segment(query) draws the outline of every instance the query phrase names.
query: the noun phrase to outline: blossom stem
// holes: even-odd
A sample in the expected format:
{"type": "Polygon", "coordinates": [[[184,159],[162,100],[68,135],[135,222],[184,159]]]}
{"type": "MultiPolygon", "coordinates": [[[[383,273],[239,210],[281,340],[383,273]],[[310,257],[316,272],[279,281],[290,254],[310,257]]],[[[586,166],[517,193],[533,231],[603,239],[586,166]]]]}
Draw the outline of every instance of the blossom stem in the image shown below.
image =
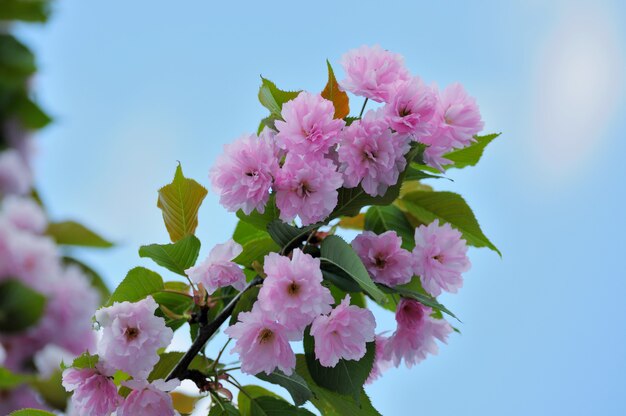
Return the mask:
{"type": "Polygon", "coordinates": [[[368,102],[368,98],[367,97],[364,101],[364,102],[362,107],[358,118],[361,119],[367,103],[368,102]]]}
{"type": "Polygon", "coordinates": [[[252,287],[262,282],[262,278],[257,276],[239,293],[235,296],[227,306],[216,316],[214,320],[205,325],[201,325],[196,339],[189,349],[170,373],[167,377],[167,381],[176,378],[180,380],[184,379],[188,368],[194,358],[202,349],[206,343],[215,333],[228,318],[232,313],[238,301],[245,292],[252,287]]]}

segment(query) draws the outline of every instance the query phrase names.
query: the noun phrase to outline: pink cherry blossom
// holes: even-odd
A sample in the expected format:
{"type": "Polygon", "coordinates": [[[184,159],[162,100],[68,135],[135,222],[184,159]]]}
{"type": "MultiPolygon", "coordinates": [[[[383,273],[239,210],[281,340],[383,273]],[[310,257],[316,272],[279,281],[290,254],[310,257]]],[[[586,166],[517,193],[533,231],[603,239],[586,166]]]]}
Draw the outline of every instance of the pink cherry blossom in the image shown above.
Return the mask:
{"type": "Polygon", "coordinates": [[[43,404],[34,390],[25,384],[12,389],[3,390],[0,402],[0,414],[9,416],[13,411],[29,408],[52,410],[47,405],[43,404]]]}
{"type": "Polygon", "coordinates": [[[349,51],[342,56],[341,63],[346,73],[346,78],[340,84],[342,88],[360,96],[364,96],[378,102],[385,102],[389,99],[390,89],[396,82],[410,79],[410,75],[404,64],[402,56],[385,50],[378,45],[371,46],[364,46],[349,51]]]}
{"type": "Polygon", "coordinates": [[[431,88],[425,85],[418,76],[406,81],[396,83],[391,90],[389,102],[384,108],[385,117],[391,128],[400,133],[408,133],[414,135],[414,137],[420,137],[429,133],[431,128],[430,121],[435,113],[436,103],[436,97],[431,88]]]}
{"type": "Polygon", "coordinates": [[[462,85],[458,83],[454,83],[447,87],[440,93],[436,113],[433,119],[437,131],[432,135],[445,137],[453,148],[462,148],[467,146],[474,141],[473,136],[481,131],[484,125],[481,119],[481,115],[476,101],[473,97],[469,96],[462,85]]]}
{"type": "Polygon", "coordinates": [[[310,225],[323,219],[329,215],[337,204],[338,193],[337,189],[343,184],[342,175],[336,171],[336,167],[331,160],[310,158],[289,154],[286,159],[285,163],[278,173],[275,184],[276,196],[276,204],[280,211],[280,218],[287,223],[299,215],[303,225],[310,225]]]}
{"type": "Polygon", "coordinates": [[[387,342],[388,338],[382,335],[376,335],[375,340],[375,357],[373,366],[371,371],[368,377],[365,382],[367,384],[371,384],[381,376],[383,372],[387,370],[392,364],[391,362],[385,359],[384,354],[385,347],[387,342]]]}
{"type": "Polygon", "coordinates": [[[374,340],[376,321],[371,311],[350,304],[350,296],[346,295],[339,305],[333,309],[329,315],[321,315],[313,321],[310,331],[315,340],[315,354],[321,365],[327,367],[335,367],[340,359],[351,360],[359,360],[366,354],[366,343],[374,340]]]}
{"type": "Polygon", "coordinates": [[[17,150],[13,149],[9,149],[4,151],[0,152],[0,194],[13,194],[24,195],[28,193],[32,185],[32,173],[30,167],[17,150]]]}
{"type": "Polygon", "coordinates": [[[370,231],[365,231],[353,240],[352,246],[363,262],[374,281],[393,287],[394,286],[408,283],[411,279],[414,273],[414,259],[410,252],[401,248],[402,241],[395,231],[388,231],[378,235],[370,231]]]}
{"type": "Polygon", "coordinates": [[[98,353],[108,369],[119,369],[136,378],[146,378],[159,359],[157,350],[168,346],[173,336],[173,330],[167,328],[163,319],[155,316],[154,312],[158,306],[151,296],[134,303],[126,302],[119,303],[115,302],[112,306],[99,309],[96,313],[96,319],[102,327],[102,337],[98,345],[98,353]]]}
{"type": "Polygon", "coordinates": [[[138,416],[136,415],[172,416],[177,415],[173,407],[172,397],[168,393],[180,384],[179,380],[175,379],[166,382],[161,378],[150,383],[142,380],[132,380],[123,382],[123,385],[133,390],[126,398],[117,411],[116,416],[138,416]]]}
{"type": "Polygon", "coordinates": [[[301,339],[304,328],[311,323],[317,315],[330,313],[334,300],[329,289],[321,285],[322,277],[319,258],[314,258],[298,249],[292,251],[292,259],[275,253],[270,253],[265,257],[264,266],[264,271],[267,275],[258,295],[258,303],[261,308],[273,314],[280,323],[297,334],[292,340],[301,339]]]}
{"type": "Polygon", "coordinates": [[[83,416],[108,416],[115,411],[121,402],[122,398],[118,393],[117,388],[112,379],[100,373],[97,369],[89,368],[81,369],[69,368],[63,371],[63,387],[68,391],[73,391],[72,400],[73,409],[76,414],[83,416]]]}
{"type": "Polygon", "coordinates": [[[415,239],[416,245],[413,251],[415,259],[415,273],[419,275],[424,289],[434,296],[438,296],[443,290],[449,292],[456,293],[463,283],[462,274],[470,269],[471,264],[467,255],[467,245],[460,232],[454,229],[447,223],[440,226],[439,221],[436,220],[427,226],[422,225],[415,230],[415,239]]]}
{"type": "Polygon", "coordinates": [[[2,202],[2,207],[0,211],[0,216],[17,228],[25,231],[40,234],[44,232],[47,226],[47,220],[43,209],[33,199],[20,197],[13,195],[7,195],[2,202]]]}
{"type": "Polygon", "coordinates": [[[209,295],[213,293],[219,288],[231,285],[238,290],[243,290],[246,284],[246,279],[243,270],[233,261],[243,250],[241,245],[230,239],[225,243],[216,245],[211,251],[206,259],[200,264],[184,271],[194,283],[202,283],[209,295]]]}
{"type": "Polygon", "coordinates": [[[242,209],[245,214],[249,214],[255,209],[263,214],[268,198],[273,179],[278,169],[278,161],[275,155],[275,148],[268,134],[261,139],[255,135],[244,135],[233,143],[224,145],[224,153],[219,157],[210,172],[210,177],[214,191],[220,195],[220,203],[227,209],[231,211],[242,209]]]}
{"type": "Polygon", "coordinates": [[[330,148],[337,143],[339,133],[345,123],[342,119],[334,119],[334,107],[332,102],[323,98],[318,94],[313,94],[303,91],[294,99],[284,104],[281,113],[284,121],[278,120],[274,123],[278,131],[276,138],[277,145],[286,151],[308,156],[315,155],[319,157],[327,153],[330,148]]]}
{"type": "Polygon", "coordinates": [[[295,355],[289,343],[288,336],[288,329],[281,324],[277,322],[273,314],[260,308],[257,301],[251,312],[239,312],[237,323],[227,328],[225,332],[229,337],[237,340],[235,346],[231,352],[239,352],[241,364],[241,371],[252,375],[263,372],[269,375],[277,368],[288,375],[292,374],[296,361],[295,355]]]}
{"type": "MultiPolygon", "coordinates": [[[[0,247],[0,256],[7,256],[5,266],[8,270],[5,271],[8,275],[17,279],[39,291],[46,292],[49,286],[59,275],[61,271],[58,248],[51,238],[47,237],[41,236],[18,230],[5,230],[0,232],[9,237],[8,241],[0,242],[0,246],[6,245],[5,248],[0,247]]],[[[0,228],[5,228],[1,223],[0,228]]],[[[0,240],[4,238],[0,235],[0,240]]]]}
{"type": "Polygon", "coordinates": [[[444,166],[449,165],[453,163],[452,161],[443,157],[447,153],[452,150],[451,148],[446,145],[441,146],[434,144],[428,146],[425,150],[423,155],[425,164],[439,170],[441,172],[445,171],[444,166]]]}
{"type": "Polygon", "coordinates": [[[401,135],[392,133],[386,121],[381,117],[379,112],[369,111],[363,119],[355,122],[345,129],[341,136],[341,144],[338,151],[338,159],[340,163],[340,170],[343,174],[344,186],[350,188],[356,187],[360,183],[366,193],[373,196],[384,195],[389,186],[395,185],[398,180],[399,174],[406,167],[406,160],[404,156],[410,149],[409,143],[410,139],[407,135],[401,135]]]}
{"type": "Polygon", "coordinates": [[[435,339],[445,343],[448,335],[453,329],[444,319],[435,319],[431,317],[432,309],[423,305],[415,300],[403,298],[398,305],[396,313],[397,329],[384,345],[384,360],[391,361],[397,367],[403,359],[405,363],[409,368],[425,359],[428,354],[436,355],[439,351],[435,339]]]}

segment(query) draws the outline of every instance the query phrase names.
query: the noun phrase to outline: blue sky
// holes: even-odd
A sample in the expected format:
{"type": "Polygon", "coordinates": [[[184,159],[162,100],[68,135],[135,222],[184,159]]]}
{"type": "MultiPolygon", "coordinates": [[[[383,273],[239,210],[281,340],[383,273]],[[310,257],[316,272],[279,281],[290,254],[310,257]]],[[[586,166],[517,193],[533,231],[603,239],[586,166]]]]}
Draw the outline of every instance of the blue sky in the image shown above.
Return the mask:
{"type": "MultiPolygon", "coordinates": [[[[368,389],[376,407],[386,416],[412,411],[432,415],[480,414],[485,415],[621,415],[626,414],[626,334],[624,330],[626,278],[622,261],[626,228],[623,162],[625,143],[626,6],[620,1],[495,1],[399,2],[389,7],[377,2],[257,2],[253,4],[193,1],[182,2],[124,1],[91,2],[68,0],[56,3],[54,17],[48,26],[20,28],[20,33],[38,53],[42,70],[35,82],[37,96],[56,118],[56,123],[40,134],[37,183],[55,219],[81,219],[120,244],[108,252],[80,251],[114,285],[136,264],[153,267],[136,255],[139,244],[168,241],[156,203],[156,190],[171,179],[177,161],[181,161],[186,175],[208,184],[207,174],[223,144],[254,130],[266,112],[255,99],[261,73],[284,88],[322,90],[326,78],[325,58],[330,59],[340,77],[339,57],[350,48],[375,43],[404,55],[409,68],[430,83],[462,82],[480,103],[487,131],[504,133],[489,147],[479,167],[448,172],[454,182],[432,185],[462,193],[473,208],[485,232],[503,252],[503,259],[486,250],[471,249],[472,268],[459,294],[441,298],[462,320],[461,335],[454,335],[441,352],[410,370],[396,368],[368,389]]],[[[203,243],[202,254],[231,235],[235,222],[210,193],[201,209],[198,235],[203,243]]],[[[393,315],[377,315],[380,328],[393,329],[393,315]]]]}

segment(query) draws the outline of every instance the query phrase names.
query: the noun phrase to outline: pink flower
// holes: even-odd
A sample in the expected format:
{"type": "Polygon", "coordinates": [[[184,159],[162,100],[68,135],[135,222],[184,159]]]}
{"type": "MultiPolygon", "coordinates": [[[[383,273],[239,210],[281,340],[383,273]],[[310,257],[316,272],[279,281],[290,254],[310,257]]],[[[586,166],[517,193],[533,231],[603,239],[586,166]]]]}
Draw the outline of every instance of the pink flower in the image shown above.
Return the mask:
{"type": "Polygon", "coordinates": [[[96,319],[103,329],[101,339],[98,345],[98,354],[108,369],[121,370],[136,378],[146,378],[159,359],[157,350],[168,346],[173,336],[173,330],[167,328],[163,319],[155,316],[154,312],[159,305],[150,296],[135,303],[125,302],[120,303],[116,302],[110,307],[99,309],[96,313],[96,319]]]}
{"type": "Polygon", "coordinates": [[[240,267],[231,260],[235,259],[243,250],[241,245],[230,239],[225,243],[216,245],[211,251],[206,259],[200,264],[184,271],[193,282],[203,284],[209,295],[213,293],[219,288],[231,285],[236,289],[242,291],[246,284],[245,275],[240,267]]]}
{"type": "Polygon", "coordinates": [[[456,293],[463,283],[462,274],[470,269],[471,264],[466,254],[467,250],[466,241],[462,239],[462,235],[459,231],[454,229],[448,223],[438,226],[440,221],[436,220],[427,226],[422,225],[415,230],[415,237],[416,245],[413,251],[416,266],[415,271],[420,277],[423,288],[433,296],[437,296],[444,290],[448,292],[456,293]]]}
{"type": "Polygon", "coordinates": [[[74,391],[71,399],[74,410],[78,415],[103,416],[108,416],[117,409],[122,400],[112,379],[102,374],[97,370],[92,368],[78,369],[70,368],[63,371],[63,387],[68,391],[74,391]]]}
{"type": "Polygon", "coordinates": [[[338,194],[337,190],[343,183],[341,174],[336,171],[336,167],[331,160],[302,157],[290,153],[287,158],[285,163],[278,173],[275,184],[276,196],[276,204],[280,211],[280,218],[287,223],[299,215],[303,225],[310,225],[323,219],[329,215],[337,204],[338,194]]]}
{"type": "Polygon", "coordinates": [[[0,414],[5,415],[10,415],[13,411],[29,408],[52,410],[46,405],[42,403],[37,393],[26,384],[24,384],[15,388],[2,391],[2,400],[0,400],[0,414]]]}
{"type": "Polygon", "coordinates": [[[162,378],[151,383],[141,380],[132,380],[123,382],[123,385],[133,390],[126,398],[117,411],[116,416],[131,416],[144,415],[148,416],[152,415],[157,416],[173,416],[178,413],[174,411],[172,397],[167,393],[179,385],[180,381],[176,379],[165,382],[162,378]]]}
{"type": "Polygon", "coordinates": [[[340,119],[334,119],[334,107],[332,102],[323,98],[318,94],[313,94],[303,91],[294,99],[284,104],[281,113],[284,121],[278,120],[274,123],[277,129],[276,141],[279,147],[290,152],[308,156],[315,155],[319,157],[327,153],[330,148],[337,143],[337,137],[345,122],[340,119]]]}
{"type": "Polygon", "coordinates": [[[376,45],[371,47],[365,46],[348,51],[341,59],[341,63],[347,75],[346,79],[341,82],[341,87],[357,95],[364,96],[378,102],[386,102],[389,97],[390,89],[396,82],[410,79],[410,75],[404,64],[402,56],[385,50],[376,45]]]}
{"type": "Polygon", "coordinates": [[[359,360],[366,354],[366,343],[374,340],[376,323],[372,312],[366,309],[350,305],[350,296],[346,295],[339,305],[328,315],[321,315],[313,321],[310,331],[315,340],[315,354],[321,365],[327,367],[335,367],[340,359],[351,360],[359,360]]]}
{"type": "MultiPolygon", "coordinates": [[[[61,271],[58,248],[54,242],[49,238],[14,229],[10,231],[6,229],[0,233],[9,237],[8,241],[0,242],[0,246],[6,245],[5,249],[0,247],[0,256],[7,257],[5,266],[0,268],[6,268],[5,273],[31,286],[36,290],[46,293],[50,284],[57,278],[61,271]]],[[[0,220],[0,229],[6,226],[0,220]]],[[[0,240],[4,238],[1,234],[0,240]]]]}
{"type": "Polygon", "coordinates": [[[40,234],[44,232],[48,223],[43,209],[33,200],[29,198],[24,198],[13,195],[7,195],[2,202],[2,208],[0,212],[0,217],[4,218],[16,228],[29,232],[40,234]]]}
{"type": "Polygon", "coordinates": [[[32,174],[29,166],[16,149],[9,149],[4,151],[0,152],[0,194],[13,194],[24,195],[28,193],[32,185],[32,174]]]}
{"type": "Polygon", "coordinates": [[[384,352],[385,348],[388,338],[381,335],[376,335],[375,340],[375,358],[373,366],[371,371],[368,377],[365,382],[365,384],[371,384],[381,376],[383,372],[387,370],[391,366],[391,362],[384,359],[384,352]]]}
{"type": "Polygon", "coordinates": [[[444,319],[439,320],[431,317],[432,309],[425,306],[415,300],[403,298],[397,306],[396,319],[398,326],[396,331],[387,341],[384,347],[384,360],[392,361],[397,368],[403,358],[409,368],[426,358],[427,354],[437,355],[438,349],[435,339],[445,343],[448,335],[453,330],[444,319]]]}
{"type": "Polygon", "coordinates": [[[462,148],[467,146],[474,141],[473,136],[482,130],[483,124],[478,106],[474,98],[469,96],[461,84],[456,83],[449,86],[440,94],[436,112],[433,118],[433,123],[436,130],[431,139],[426,139],[429,145],[430,143],[446,141],[450,148],[462,148]]]}
{"type": "Polygon", "coordinates": [[[414,273],[414,259],[410,252],[401,248],[402,241],[395,231],[388,231],[378,235],[370,231],[365,231],[353,240],[352,246],[363,262],[371,276],[373,280],[391,287],[408,283],[411,279],[414,273]]]}
{"type": "Polygon", "coordinates": [[[434,144],[427,147],[424,152],[424,161],[427,165],[437,169],[441,172],[445,171],[444,166],[452,164],[453,162],[443,157],[443,155],[447,154],[452,149],[446,145],[441,146],[434,144]]]}
{"type": "Polygon", "coordinates": [[[304,253],[300,249],[295,249],[292,254],[292,259],[275,253],[271,253],[265,257],[264,270],[267,276],[260,290],[258,297],[259,306],[272,314],[282,324],[296,334],[291,340],[301,339],[304,328],[311,323],[317,315],[330,313],[334,300],[329,290],[321,284],[323,278],[320,268],[320,260],[304,253]]]}
{"type": "Polygon", "coordinates": [[[277,368],[289,376],[295,367],[296,360],[295,355],[290,346],[287,334],[288,330],[274,319],[271,313],[267,312],[260,308],[257,301],[251,312],[239,312],[237,323],[227,328],[225,332],[229,337],[237,340],[235,347],[230,351],[239,353],[241,362],[241,372],[254,375],[263,371],[269,375],[277,368]]]}
{"type": "Polygon", "coordinates": [[[352,188],[357,186],[360,182],[365,192],[372,196],[383,195],[389,186],[395,185],[398,180],[399,174],[406,167],[406,160],[404,156],[409,150],[409,136],[392,133],[386,121],[380,116],[380,112],[369,111],[361,121],[356,121],[344,130],[341,137],[341,143],[338,153],[338,159],[340,163],[340,170],[343,174],[345,187],[352,188]]]}
{"type": "Polygon", "coordinates": [[[436,101],[436,97],[431,88],[425,85],[419,77],[415,77],[407,81],[396,83],[392,89],[390,99],[388,103],[384,108],[385,117],[391,128],[400,133],[406,133],[418,136],[422,136],[430,133],[430,126],[429,122],[435,113],[436,101]]]}
{"type": "Polygon", "coordinates": [[[210,177],[214,191],[220,195],[220,203],[227,209],[231,211],[242,209],[245,214],[249,214],[255,209],[263,214],[268,198],[274,175],[278,169],[278,161],[275,155],[274,145],[267,134],[262,140],[255,135],[243,136],[232,143],[224,145],[224,153],[219,157],[210,172],[210,177]]]}

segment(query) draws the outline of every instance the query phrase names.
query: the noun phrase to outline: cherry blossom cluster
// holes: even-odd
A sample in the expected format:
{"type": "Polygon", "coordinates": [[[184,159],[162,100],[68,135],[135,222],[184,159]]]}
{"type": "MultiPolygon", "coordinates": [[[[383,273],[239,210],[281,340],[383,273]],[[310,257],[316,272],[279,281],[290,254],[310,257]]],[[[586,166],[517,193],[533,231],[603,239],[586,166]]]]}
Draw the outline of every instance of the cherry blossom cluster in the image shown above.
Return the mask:
{"type": "Polygon", "coordinates": [[[289,222],[298,216],[305,226],[325,219],[337,205],[338,189],[342,187],[353,188],[360,185],[366,193],[372,196],[381,196],[398,181],[398,176],[406,166],[406,156],[412,141],[425,144],[424,160],[428,164],[441,170],[452,162],[443,157],[447,152],[470,145],[483,126],[478,106],[460,84],[454,84],[441,91],[435,86],[427,86],[418,76],[412,76],[405,67],[401,56],[382,49],[378,46],[370,47],[365,46],[346,53],[341,60],[347,77],[340,85],[346,90],[384,105],[349,123],[342,119],[334,119],[335,109],[333,103],[320,95],[303,91],[282,106],[281,119],[275,120],[275,130],[265,128],[260,135],[246,135],[227,145],[211,171],[211,181],[222,205],[232,211],[242,210],[247,215],[255,209],[262,214],[273,192],[282,221],[289,222]]]}
{"type": "Polygon", "coordinates": [[[79,415],[108,416],[115,411],[117,415],[175,415],[172,399],[168,392],[177,387],[180,381],[176,379],[167,382],[161,379],[148,381],[148,377],[159,359],[158,350],[169,346],[174,332],[166,326],[163,319],[153,315],[158,306],[151,296],[136,302],[116,302],[111,306],[99,309],[96,313],[95,318],[101,328],[101,336],[97,344],[97,363],[86,368],[67,368],[63,373],[63,386],[74,393],[71,398],[72,411],[79,415]],[[131,390],[124,398],[114,381],[114,377],[119,371],[131,378],[121,382],[121,386],[131,390]]]}

